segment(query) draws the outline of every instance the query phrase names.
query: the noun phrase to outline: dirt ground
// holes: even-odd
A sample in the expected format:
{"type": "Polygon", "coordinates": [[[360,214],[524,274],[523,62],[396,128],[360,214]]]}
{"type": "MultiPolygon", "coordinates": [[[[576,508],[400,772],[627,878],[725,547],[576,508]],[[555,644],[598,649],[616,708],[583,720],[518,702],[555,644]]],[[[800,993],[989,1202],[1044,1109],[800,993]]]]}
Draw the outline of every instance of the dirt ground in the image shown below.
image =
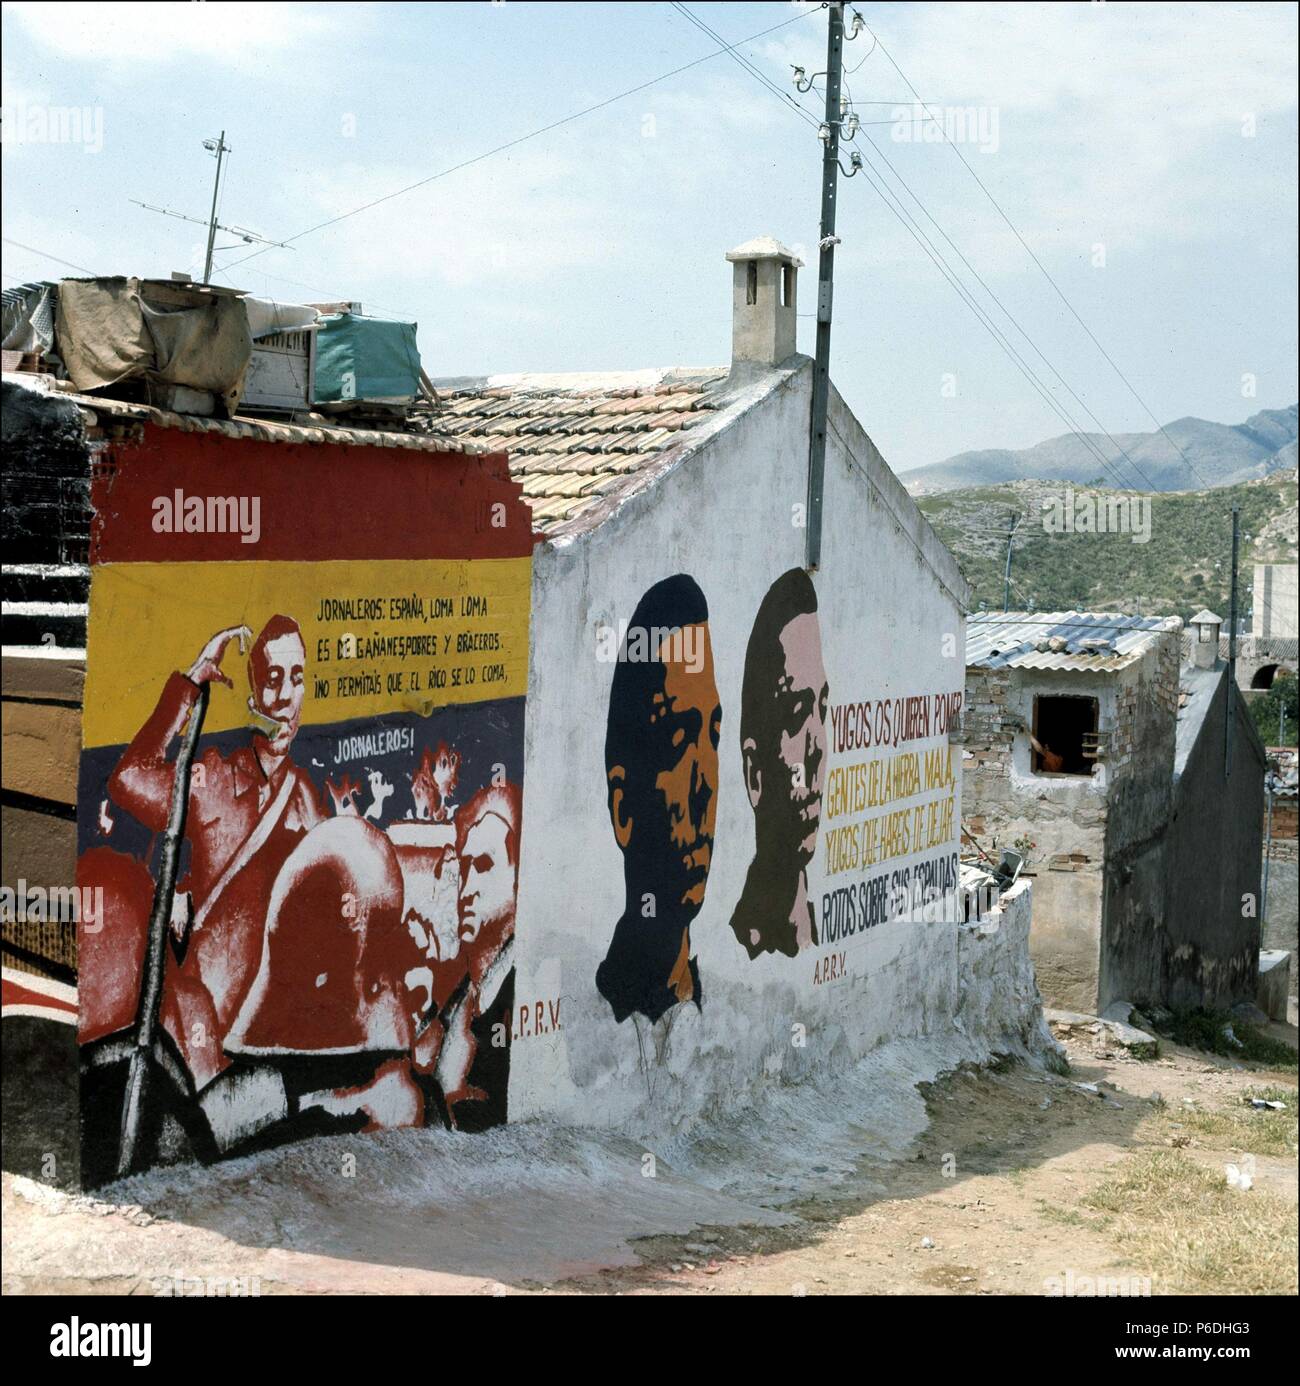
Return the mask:
{"type": "MultiPolygon", "coordinates": [[[[1213,1289],[1229,1293],[1294,1293],[1297,1219],[1296,1071],[1272,1071],[1163,1044],[1156,1059],[1139,1060],[1078,1029],[1063,1036],[1072,1068],[1066,1077],[1012,1062],[950,1073],[923,1087],[929,1124],[906,1158],[888,1162],[863,1157],[851,1171],[809,1164],[826,1188],[761,1212],[784,1215],[784,1225],[766,1226],[719,1203],[716,1223],[703,1203],[679,1225],[691,1232],[624,1239],[616,1256],[594,1233],[603,1206],[623,1211],[649,1180],[602,1189],[598,1178],[578,1190],[576,1207],[590,1209],[592,1253],[539,1280],[488,1269],[454,1276],[448,1253],[415,1262],[400,1245],[306,1255],[275,1232],[260,1240],[224,1231],[220,1263],[228,1275],[257,1275],[260,1293],[403,1292],[634,1294],[1045,1294],[1068,1277],[1149,1279],[1151,1294],[1213,1289]],[[1264,1090],[1286,1110],[1253,1109],[1245,1096],[1264,1090]],[[1250,1171],[1253,1188],[1229,1188],[1226,1166],[1250,1171]],[[1196,1209],[1180,1220],[1168,1216],[1173,1207],[1196,1209]]],[[[204,1220],[43,1195],[4,1176],[5,1293],[157,1293],[128,1249],[152,1244],[152,1264],[196,1265],[198,1238],[213,1236],[204,1220]]],[[[535,1209],[552,1209],[555,1201],[543,1186],[532,1194],[535,1209]]],[[[1295,1044],[1295,1026],[1272,1026],[1272,1034],[1295,1044]]],[[[516,1231],[530,1219],[505,1210],[516,1231]]]]}
{"type": "MultiPolygon", "coordinates": [[[[1253,1188],[1231,1195],[1244,1201],[1267,1195],[1285,1205],[1264,1233],[1283,1237],[1270,1291],[1295,1294],[1297,1211],[1296,1074],[1246,1065],[1162,1043],[1160,1058],[1140,1062],[1086,1033],[1062,1034],[1072,1069],[1065,1079],[1023,1067],[958,1072],[930,1085],[926,1102],[932,1120],[911,1161],[862,1172],[878,1181],[879,1192],[864,1198],[842,1187],[792,1207],[802,1221],[792,1228],[720,1230],[684,1238],[658,1238],[637,1245],[644,1266],[583,1279],[558,1288],[588,1293],[787,1294],[1046,1294],[1067,1276],[1150,1279],[1152,1295],[1207,1289],[1160,1255],[1116,1244],[1114,1220],[1085,1201],[1137,1156],[1176,1149],[1227,1185],[1226,1167],[1253,1154],[1248,1125],[1255,1120],[1285,1122],[1286,1134],[1265,1143],[1290,1147],[1286,1154],[1254,1155],[1253,1188]],[[1268,1086],[1289,1089],[1286,1113],[1256,1112],[1244,1096],[1268,1086]],[[1236,1130],[1211,1131],[1225,1114],[1236,1130]]],[[[1273,1025],[1271,1034],[1294,1045],[1297,1027],[1273,1025]]]]}

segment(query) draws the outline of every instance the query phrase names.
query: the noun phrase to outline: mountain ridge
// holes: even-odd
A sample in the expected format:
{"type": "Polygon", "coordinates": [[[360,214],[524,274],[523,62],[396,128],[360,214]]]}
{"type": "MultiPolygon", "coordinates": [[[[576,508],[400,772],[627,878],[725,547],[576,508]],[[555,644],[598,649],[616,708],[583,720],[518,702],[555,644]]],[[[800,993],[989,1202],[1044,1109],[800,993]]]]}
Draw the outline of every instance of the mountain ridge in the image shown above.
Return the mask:
{"type": "Polygon", "coordinates": [[[1020,450],[995,448],[972,450],[900,474],[900,479],[913,496],[1030,479],[1164,492],[1211,489],[1236,485],[1295,467],[1299,409],[1295,405],[1282,409],[1262,410],[1233,426],[1189,416],[1172,421],[1158,431],[1112,435],[1084,433],[1110,464],[1105,466],[1078,434],[1066,433],[1020,450]]]}
{"type": "Polygon", "coordinates": [[[972,609],[1001,609],[1010,515],[1019,516],[1012,544],[1011,605],[1017,609],[1117,611],[1131,614],[1188,616],[1205,605],[1227,618],[1233,505],[1240,506],[1240,601],[1245,612],[1251,605],[1254,567],[1261,563],[1295,563],[1300,545],[1300,518],[1296,504],[1295,467],[1230,487],[1160,493],[1134,499],[1130,493],[1069,482],[1071,504],[1091,501],[1102,514],[1111,500],[1143,506],[1145,535],[1126,533],[1055,532],[1045,521],[1063,498],[1063,483],[1032,478],[919,496],[916,502],[940,540],[951,550],[972,587],[972,609]]]}

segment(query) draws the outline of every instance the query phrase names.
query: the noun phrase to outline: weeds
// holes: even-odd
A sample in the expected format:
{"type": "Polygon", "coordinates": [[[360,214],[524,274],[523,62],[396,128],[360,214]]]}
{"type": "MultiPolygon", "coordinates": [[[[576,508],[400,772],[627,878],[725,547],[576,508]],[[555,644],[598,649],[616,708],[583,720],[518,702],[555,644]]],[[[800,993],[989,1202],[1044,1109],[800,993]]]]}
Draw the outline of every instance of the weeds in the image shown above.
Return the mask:
{"type": "Polygon", "coordinates": [[[1147,1150],[1129,1160],[1082,1201],[1084,1205],[1110,1217],[1115,1241],[1148,1276],[1159,1279],[1164,1290],[1188,1293],[1295,1294],[1297,1289],[1297,1236],[1294,1209],[1281,1199],[1257,1189],[1246,1193],[1229,1187],[1221,1170],[1209,1169],[1177,1150],[1147,1150]]]}
{"type": "Polygon", "coordinates": [[[1263,1034],[1254,1026],[1227,1013],[1197,1008],[1186,1008],[1164,1013],[1156,1027],[1163,1036],[1177,1044],[1234,1059],[1287,1069],[1294,1068],[1297,1062],[1297,1052],[1284,1042],[1263,1034]]]}

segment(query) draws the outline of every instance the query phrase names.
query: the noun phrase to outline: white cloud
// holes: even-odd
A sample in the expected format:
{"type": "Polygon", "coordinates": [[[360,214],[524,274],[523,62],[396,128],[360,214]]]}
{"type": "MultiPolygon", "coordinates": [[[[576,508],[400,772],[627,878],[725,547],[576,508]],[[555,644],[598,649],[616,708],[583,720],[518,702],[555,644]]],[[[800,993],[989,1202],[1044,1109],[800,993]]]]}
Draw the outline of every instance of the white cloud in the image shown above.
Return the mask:
{"type": "MultiPolygon", "coordinates": [[[[984,154],[966,144],[961,152],[1035,249],[1062,258],[1087,256],[1095,242],[1131,254],[1178,242],[1199,244],[1222,237],[1237,210],[1252,209],[1242,234],[1263,235],[1294,194],[1294,181],[1278,180],[1278,168],[1294,157],[1296,38],[1294,5],[966,5],[938,4],[894,9],[867,19],[920,96],[936,109],[973,106],[997,109],[998,152],[984,154]],[[1243,122],[1255,118],[1256,135],[1243,139],[1243,122]]],[[[868,134],[976,264],[987,274],[1023,270],[1025,253],[950,150],[938,144],[896,143],[888,127],[868,127],[868,134]]],[[[857,100],[910,101],[912,89],[866,33],[844,50],[857,100]]],[[[813,71],[825,62],[816,34],[797,27],[765,42],[765,67],[777,76],[797,61],[813,71]]],[[[921,253],[878,203],[903,259],[921,253]]],[[[862,120],[890,118],[892,107],[861,105],[862,120]]]]}
{"type": "Polygon", "coordinates": [[[5,6],[5,14],[18,22],[33,41],[67,59],[97,63],[168,63],[203,58],[236,66],[272,50],[281,50],[335,27],[327,9],[314,6],[262,3],[193,4],[172,0],[148,0],[144,3],[78,3],[12,3],[5,6]]]}

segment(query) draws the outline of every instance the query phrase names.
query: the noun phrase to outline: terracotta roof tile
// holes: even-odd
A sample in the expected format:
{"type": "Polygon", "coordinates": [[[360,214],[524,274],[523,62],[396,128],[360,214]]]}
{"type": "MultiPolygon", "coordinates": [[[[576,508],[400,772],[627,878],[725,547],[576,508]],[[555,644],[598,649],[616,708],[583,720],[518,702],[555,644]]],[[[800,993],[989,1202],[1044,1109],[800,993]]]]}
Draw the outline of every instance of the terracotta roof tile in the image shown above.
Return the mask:
{"type": "Polygon", "coordinates": [[[512,477],[521,483],[537,529],[543,532],[578,515],[602,497],[631,483],[662,449],[676,443],[684,432],[705,422],[721,403],[726,370],[672,373],[674,378],[651,384],[619,384],[615,376],[606,385],[559,388],[521,376],[515,384],[481,387],[456,384],[439,387],[442,432],[464,447],[481,447],[508,452],[512,477]]]}

